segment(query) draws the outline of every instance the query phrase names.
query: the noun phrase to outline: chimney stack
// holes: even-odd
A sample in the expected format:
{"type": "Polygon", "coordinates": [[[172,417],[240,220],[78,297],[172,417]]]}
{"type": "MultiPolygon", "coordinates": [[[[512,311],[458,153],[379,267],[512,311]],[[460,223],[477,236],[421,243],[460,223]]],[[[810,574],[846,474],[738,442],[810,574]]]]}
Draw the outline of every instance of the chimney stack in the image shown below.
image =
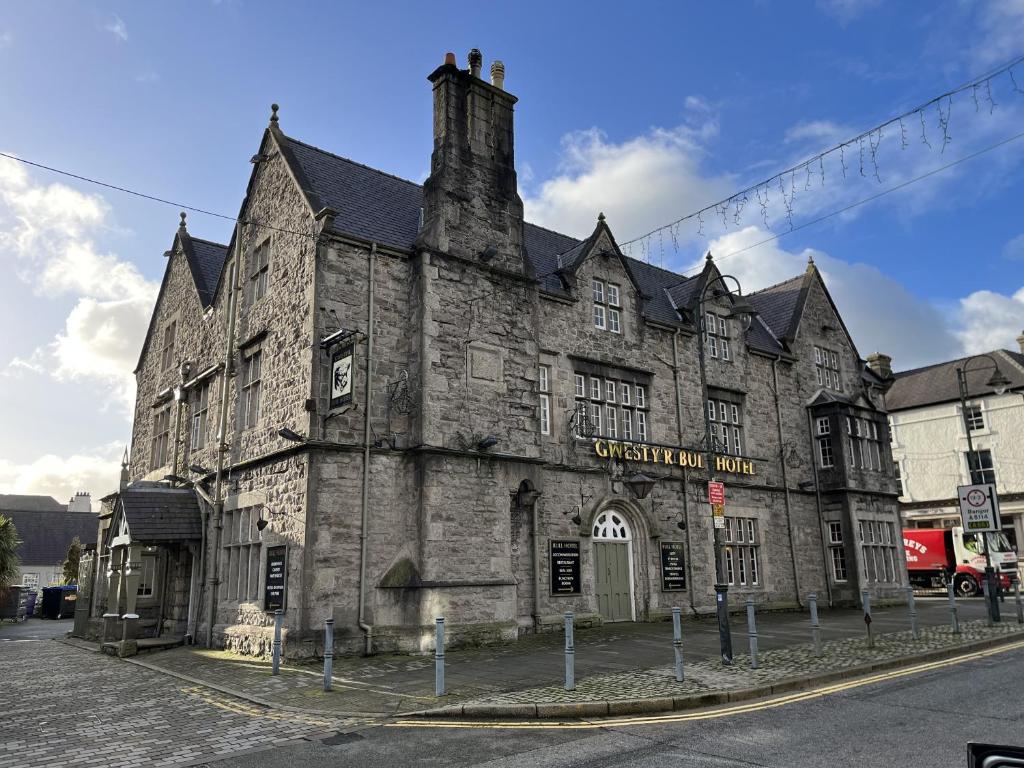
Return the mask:
{"type": "Polygon", "coordinates": [[[433,87],[433,116],[434,138],[430,175],[424,183],[423,223],[418,242],[419,247],[522,274],[526,271],[522,250],[523,204],[518,192],[514,160],[513,111],[517,98],[503,89],[504,65],[496,60],[491,67],[491,83],[479,78],[484,64],[481,52],[474,48],[469,54],[469,70],[459,70],[452,54],[445,55],[443,64],[427,77],[433,87]]]}
{"type": "Polygon", "coordinates": [[[92,512],[91,501],[91,495],[87,492],[77,492],[73,498],[69,502],[67,508],[69,512],[92,512]]]}
{"type": "Polygon", "coordinates": [[[1020,350],[1023,355],[1024,353],[1024,331],[1016,339],[1020,350]]]}
{"type": "Polygon", "coordinates": [[[884,381],[892,378],[891,357],[882,353],[876,352],[867,357],[866,361],[869,368],[884,381]]]}

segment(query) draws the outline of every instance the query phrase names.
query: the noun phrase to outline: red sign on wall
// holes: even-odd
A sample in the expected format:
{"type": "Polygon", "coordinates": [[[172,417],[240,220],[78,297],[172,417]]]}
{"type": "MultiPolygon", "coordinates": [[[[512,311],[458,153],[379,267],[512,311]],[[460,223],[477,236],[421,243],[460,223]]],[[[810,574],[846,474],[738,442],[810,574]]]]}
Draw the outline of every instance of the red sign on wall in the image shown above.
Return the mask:
{"type": "Polygon", "coordinates": [[[725,485],[721,482],[708,482],[708,494],[709,502],[713,505],[725,505],[725,485]]]}

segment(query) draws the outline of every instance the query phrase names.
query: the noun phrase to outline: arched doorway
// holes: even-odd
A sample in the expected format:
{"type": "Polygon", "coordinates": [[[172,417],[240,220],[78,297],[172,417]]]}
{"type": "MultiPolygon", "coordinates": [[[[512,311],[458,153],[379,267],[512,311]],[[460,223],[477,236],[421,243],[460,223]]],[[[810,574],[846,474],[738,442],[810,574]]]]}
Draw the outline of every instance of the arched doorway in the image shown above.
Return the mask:
{"type": "Polygon", "coordinates": [[[634,620],[632,531],[624,515],[618,509],[610,508],[599,513],[595,518],[593,524],[594,558],[594,586],[599,612],[606,621],[611,622],[634,620]]]}

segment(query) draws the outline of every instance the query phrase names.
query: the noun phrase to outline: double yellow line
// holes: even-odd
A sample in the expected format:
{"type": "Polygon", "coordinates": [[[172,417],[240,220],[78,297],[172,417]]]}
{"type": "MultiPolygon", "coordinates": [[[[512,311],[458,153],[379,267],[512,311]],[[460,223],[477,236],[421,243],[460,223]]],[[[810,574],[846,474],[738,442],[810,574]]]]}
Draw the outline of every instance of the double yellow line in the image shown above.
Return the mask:
{"type": "Polygon", "coordinates": [[[655,716],[613,717],[592,721],[552,721],[532,720],[496,722],[443,720],[426,720],[406,719],[384,724],[386,727],[450,729],[464,728],[503,729],[594,729],[628,725],[653,725],[714,719],[780,707],[936,669],[952,666],[1002,653],[1024,648],[1024,640],[1014,643],[938,661],[926,663],[766,700],[706,711],[655,716]]]}

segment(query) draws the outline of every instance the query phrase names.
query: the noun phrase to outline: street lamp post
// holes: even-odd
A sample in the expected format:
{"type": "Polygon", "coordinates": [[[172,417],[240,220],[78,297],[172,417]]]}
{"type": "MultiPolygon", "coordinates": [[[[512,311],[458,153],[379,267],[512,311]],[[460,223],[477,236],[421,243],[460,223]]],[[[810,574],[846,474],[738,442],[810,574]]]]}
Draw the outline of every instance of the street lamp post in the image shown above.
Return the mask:
{"type": "MultiPolygon", "coordinates": [[[[708,406],[708,390],[705,351],[707,329],[705,303],[709,287],[720,283],[724,292],[728,293],[727,278],[734,282],[739,300],[734,302],[728,317],[742,319],[746,330],[757,312],[743,297],[739,280],[733,276],[720,274],[703,285],[698,304],[700,337],[698,341],[698,354],[705,433],[705,448],[704,455],[709,483],[715,480],[714,450],[708,406]]],[[[724,543],[722,529],[715,527],[713,531],[714,541],[716,610],[719,630],[721,656],[724,664],[732,664],[733,653],[728,611],[728,578],[725,570],[724,543]]],[[[710,263],[712,257],[709,251],[706,259],[710,263]]]]}
{"type": "MultiPolygon", "coordinates": [[[[990,355],[982,354],[967,359],[962,366],[956,369],[961,407],[961,413],[967,438],[969,470],[972,484],[977,484],[981,475],[981,465],[979,456],[974,449],[967,403],[969,393],[967,377],[972,362],[976,360],[987,359],[991,365],[978,366],[974,370],[986,370],[990,368],[994,371],[985,385],[994,390],[997,395],[1003,394],[1011,383],[1001,371],[998,365],[990,355]]],[[[997,590],[994,570],[991,563],[990,543],[987,531],[983,532],[982,537],[985,561],[985,574],[987,607],[990,618],[994,622],[1000,621],[997,590]]]]}

